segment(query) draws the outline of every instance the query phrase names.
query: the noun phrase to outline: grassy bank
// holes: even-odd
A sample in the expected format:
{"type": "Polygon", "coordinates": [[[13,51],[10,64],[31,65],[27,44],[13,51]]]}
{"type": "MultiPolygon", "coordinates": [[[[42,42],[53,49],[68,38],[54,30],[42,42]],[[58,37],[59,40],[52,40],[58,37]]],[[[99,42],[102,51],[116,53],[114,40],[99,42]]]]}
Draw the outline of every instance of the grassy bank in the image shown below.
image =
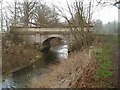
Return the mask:
{"type": "Polygon", "coordinates": [[[78,80],[77,80],[73,86],[73,87],[78,88],[107,88],[117,87],[118,74],[117,69],[117,41],[118,37],[113,35],[100,35],[98,36],[97,34],[96,41],[93,46],[94,48],[92,50],[92,56],[91,60],[92,59],[90,63],[83,71],[83,73],[81,77],[80,76],[78,80]],[[99,42],[101,43],[98,43],[99,42]]]}
{"type": "Polygon", "coordinates": [[[84,50],[85,51],[75,53],[71,53],[71,56],[66,60],[62,61],[58,64],[57,65],[55,64],[49,66],[49,68],[51,72],[49,72],[43,75],[38,78],[34,77],[35,78],[31,79],[31,83],[30,87],[33,88],[67,88],[71,87],[82,74],[83,72],[83,68],[86,68],[90,61],[89,54],[87,53],[87,49],[86,51],[84,50]]]}
{"type": "Polygon", "coordinates": [[[117,59],[118,55],[118,36],[116,35],[101,35],[97,37],[101,38],[103,40],[103,44],[102,44],[96,49],[101,52],[93,52],[93,57],[94,57],[97,64],[97,68],[95,69],[93,77],[95,80],[99,85],[99,87],[106,88],[117,87],[118,83],[117,80],[118,82],[118,70],[117,72],[118,66],[118,60],[117,62],[118,58],[117,59]]]}
{"type": "Polygon", "coordinates": [[[110,57],[111,50],[111,46],[107,44],[105,44],[101,46],[101,52],[93,52],[93,56],[95,57],[96,62],[98,66],[95,71],[93,77],[95,80],[99,85],[99,87],[108,88],[108,87],[112,87],[111,82],[108,80],[111,76],[112,78],[113,72],[111,69],[113,68],[113,66],[112,61],[110,57]]]}

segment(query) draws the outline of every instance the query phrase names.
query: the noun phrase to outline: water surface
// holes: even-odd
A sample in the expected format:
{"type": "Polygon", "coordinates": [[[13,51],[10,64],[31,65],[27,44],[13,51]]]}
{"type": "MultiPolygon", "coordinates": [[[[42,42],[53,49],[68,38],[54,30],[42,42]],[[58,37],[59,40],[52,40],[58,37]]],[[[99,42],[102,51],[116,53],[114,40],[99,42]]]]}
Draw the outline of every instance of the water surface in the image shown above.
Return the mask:
{"type": "Polygon", "coordinates": [[[4,80],[2,84],[2,87],[5,88],[29,88],[30,82],[31,79],[35,77],[36,78],[40,78],[41,75],[48,72],[47,69],[48,71],[48,67],[49,63],[50,63],[56,60],[63,60],[67,59],[68,55],[68,46],[65,44],[61,45],[60,45],[53,47],[50,48],[50,51],[44,53],[43,55],[44,59],[43,60],[39,60],[29,66],[18,71],[12,74],[12,77],[9,77],[4,80]]]}

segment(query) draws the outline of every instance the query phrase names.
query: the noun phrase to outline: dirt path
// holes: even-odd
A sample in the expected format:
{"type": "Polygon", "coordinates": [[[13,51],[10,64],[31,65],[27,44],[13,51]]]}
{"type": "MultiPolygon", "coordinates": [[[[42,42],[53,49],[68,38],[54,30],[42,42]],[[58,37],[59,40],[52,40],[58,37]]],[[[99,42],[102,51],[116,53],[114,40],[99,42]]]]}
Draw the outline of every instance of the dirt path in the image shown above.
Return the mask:
{"type": "Polygon", "coordinates": [[[120,59],[119,61],[120,57],[120,35],[118,35],[118,66],[119,64],[118,69],[118,78],[119,80],[118,79],[119,89],[120,87],[120,59]]]}
{"type": "Polygon", "coordinates": [[[120,59],[119,61],[120,57],[120,47],[118,47],[118,86],[120,89],[120,59]]]}
{"type": "Polygon", "coordinates": [[[118,52],[118,48],[117,47],[112,45],[112,49],[113,49],[111,53],[111,59],[114,66],[113,71],[113,76],[111,81],[113,82],[113,86],[116,87],[118,87],[118,76],[119,72],[118,71],[118,67],[120,67],[120,64],[118,62],[118,57],[119,59],[118,55],[119,57],[118,52]]]}
{"type": "Polygon", "coordinates": [[[0,77],[2,73],[2,33],[0,31],[0,77]]]}
{"type": "Polygon", "coordinates": [[[112,60],[112,64],[113,64],[112,71],[113,71],[113,75],[110,80],[112,82],[112,84],[114,87],[118,87],[118,83],[120,82],[118,80],[119,80],[118,75],[120,73],[120,69],[119,68],[120,67],[120,62],[118,61],[120,57],[118,52],[120,50],[120,48],[118,48],[118,36],[111,36],[107,38],[107,40],[108,42],[111,46],[112,47],[111,49],[113,50],[111,51],[111,60],[112,60]],[[119,69],[119,70],[118,69],[119,69]]]}

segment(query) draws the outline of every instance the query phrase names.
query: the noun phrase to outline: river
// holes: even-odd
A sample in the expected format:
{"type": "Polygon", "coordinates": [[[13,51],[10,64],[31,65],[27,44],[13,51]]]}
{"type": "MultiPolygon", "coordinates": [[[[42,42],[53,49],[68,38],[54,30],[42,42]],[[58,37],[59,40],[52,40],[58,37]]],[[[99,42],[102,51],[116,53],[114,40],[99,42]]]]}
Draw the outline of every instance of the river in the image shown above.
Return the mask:
{"type": "Polygon", "coordinates": [[[49,72],[48,71],[48,67],[50,62],[54,60],[63,60],[67,59],[68,55],[68,46],[65,44],[61,45],[60,45],[53,47],[51,47],[49,51],[44,53],[43,56],[44,54],[44,60],[42,61],[37,61],[33,64],[16,72],[11,74],[13,75],[8,77],[4,80],[2,81],[4,82],[0,84],[0,85],[2,84],[2,88],[29,88],[30,82],[31,79],[35,77],[35,78],[39,77],[45,73],[49,72]],[[50,61],[47,61],[48,60],[50,61]]]}

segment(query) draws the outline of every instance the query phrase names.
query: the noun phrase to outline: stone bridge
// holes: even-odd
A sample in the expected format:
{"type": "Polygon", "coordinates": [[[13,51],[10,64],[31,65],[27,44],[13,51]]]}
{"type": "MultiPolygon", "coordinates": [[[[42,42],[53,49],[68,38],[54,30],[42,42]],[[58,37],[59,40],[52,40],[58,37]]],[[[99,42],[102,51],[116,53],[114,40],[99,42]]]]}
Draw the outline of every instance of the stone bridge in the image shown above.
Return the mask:
{"type": "MultiPolygon", "coordinates": [[[[64,41],[65,41],[68,46],[72,44],[74,40],[74,39],[69,29],[70,28],[47,28],[33,27],[23,28],[25,27],[10,27],[10,32],[14,33],[23,37],[23,39],[29,43],[29,44],[33,43],[31,44],[36,43],[43,44],[45,41],[49,39],[50,40],[54,38],[59,38],[64,41]]],[[[86,27],[84,27],[85,32],[86,31],[86,27]]]]}

